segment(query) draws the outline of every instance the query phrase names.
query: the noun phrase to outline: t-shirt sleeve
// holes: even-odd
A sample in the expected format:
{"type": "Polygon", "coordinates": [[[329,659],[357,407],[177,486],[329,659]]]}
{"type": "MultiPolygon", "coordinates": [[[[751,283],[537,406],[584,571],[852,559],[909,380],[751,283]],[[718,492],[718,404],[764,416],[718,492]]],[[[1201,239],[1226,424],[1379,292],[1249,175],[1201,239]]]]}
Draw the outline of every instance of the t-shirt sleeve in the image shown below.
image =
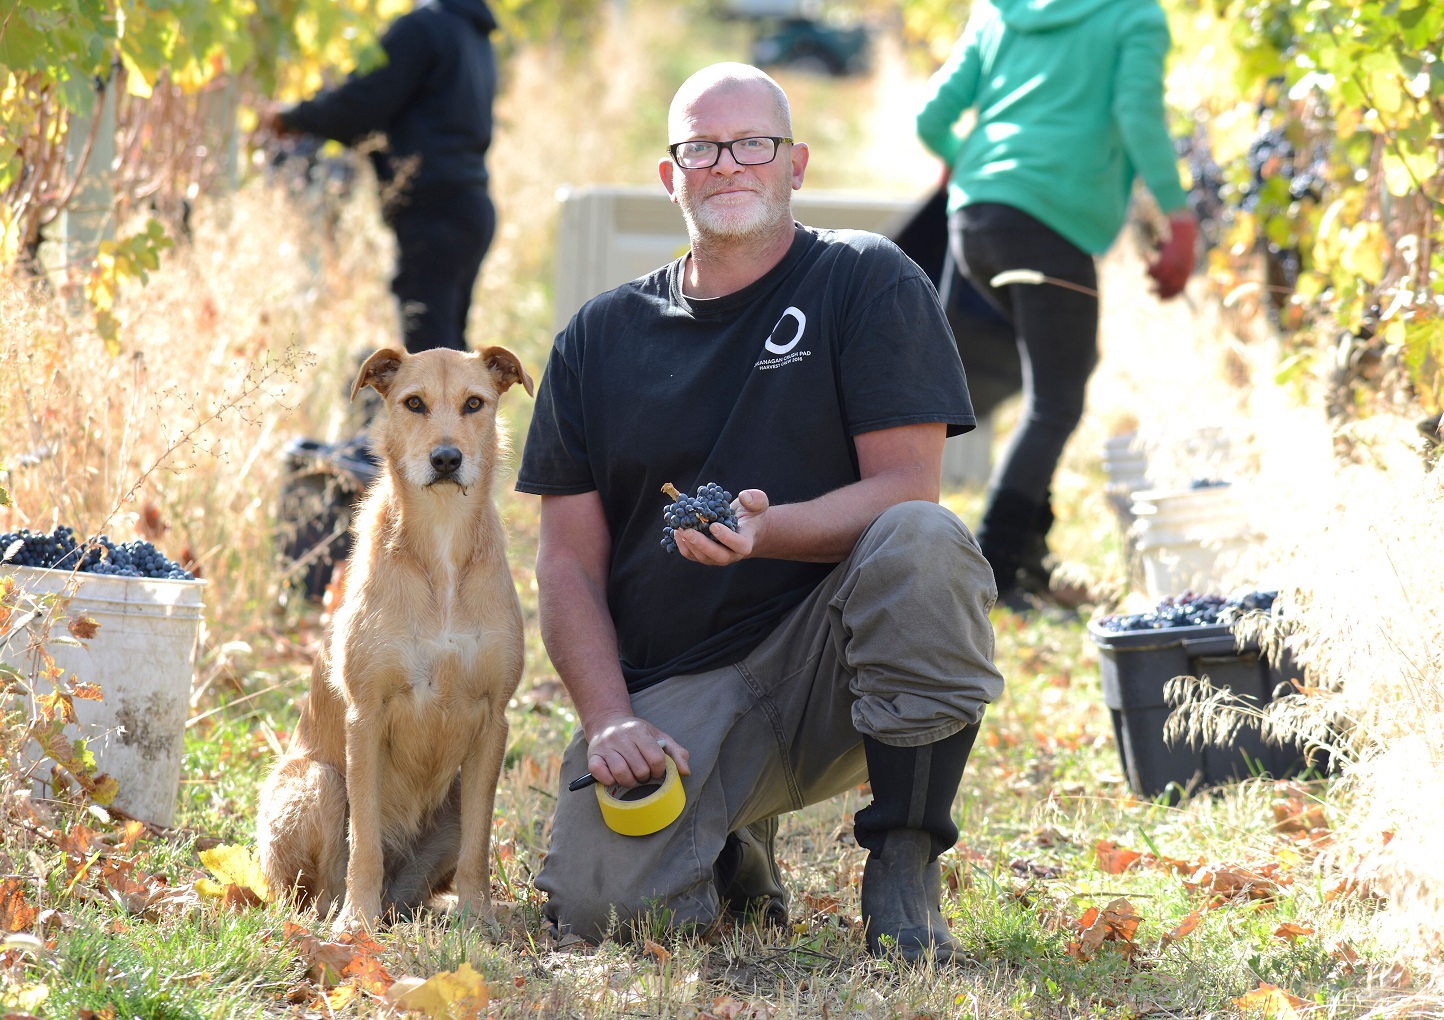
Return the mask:
{"type": "Polygon", "coordinates": [[[855,288],[863,305],[849,317],[840,352],[840,380],[849,435],[914,424],[945,423],[949,437],[973,430],[976,422],[956,344],[933,286],[920,269],[887,242],[885,248],[863,253],[875,264],[861,273],[863,285],[855,288]]]}
{"type": "Polygon", "coordinates": [[[532,419],[523,450],[516,491],[542,495],[574,495],[596,489],[586,443],[579,371],[573,362],[577,325],[576,319],[557,338],[549,358],[537,396],[532,419]]]}

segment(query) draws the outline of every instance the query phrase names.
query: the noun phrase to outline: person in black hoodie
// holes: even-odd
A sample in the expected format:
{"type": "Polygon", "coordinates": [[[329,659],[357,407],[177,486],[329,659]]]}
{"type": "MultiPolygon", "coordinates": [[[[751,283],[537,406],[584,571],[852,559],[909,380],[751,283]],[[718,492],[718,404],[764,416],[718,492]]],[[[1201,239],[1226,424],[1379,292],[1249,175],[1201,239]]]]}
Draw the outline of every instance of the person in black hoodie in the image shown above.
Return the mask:
{"type": "Polygon", "coordinates": [[[278,134],[305,132],[355,146],[381,132],[385,143],[368,148],[381,187],[382,215],[397,237],[397,267],[391,287],[399,303],[402,342],[409,353],[439,347],[466,350],[465,327],[475,281],[495,231],[495,210],[489,195],[486,156],[492,137],[492,106],[497,82],[496,61],[489,37],[498,25],[485,0],[426,0],[392,23],[381,39],[385,63],[307,101],[267,111],[265,124],[278,134]]]}

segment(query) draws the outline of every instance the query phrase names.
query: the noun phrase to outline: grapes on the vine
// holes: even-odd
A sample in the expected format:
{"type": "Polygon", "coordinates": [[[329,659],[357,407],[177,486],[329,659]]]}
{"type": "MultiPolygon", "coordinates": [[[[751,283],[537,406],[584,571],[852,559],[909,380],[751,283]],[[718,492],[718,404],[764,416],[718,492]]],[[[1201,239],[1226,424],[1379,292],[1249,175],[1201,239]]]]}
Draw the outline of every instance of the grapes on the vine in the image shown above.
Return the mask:
{"type": "Polygon", "coordinates": [[[0,534],[0,561],[5,565],[44,569],[74,570],[98,575],[173,580],[194,580],[194,574],[168,558],[145,539],[119,543],[104,534],[90,540],[78,540],[72,528],[60,524],[52,533],[34,532],[27,528],[0,534]]]}
{"type": "Polygon", "coordinates": [[[660,543],[667,552],[676,552],[675,532],[680,529],[693,529],[711,537],[708,527],[712,522],[720,523],[733,530],[737,530],[737,518],[731,506],[732,494],[715,483],[706,483],[698,487],[695,496],[686,496],[669,483],[665,483],[660,490],[674,500],[663,509],[663,537],[660,543]]]}
{"type": "Polygon", "coordinates": [[[1176,596],[1168,596],[1161,600],[1155,608],[1140,614],[1115,614],[1103,618],[1096,623],[1100,629],[1111,632],[1127,632],[1197,626],[1230,625],[1246,612],[1269,612],[1278,594],[1273,591],[1256,591],[1230,598],[1217,594],[1200,594],[1189,591],[1176,596]]]}

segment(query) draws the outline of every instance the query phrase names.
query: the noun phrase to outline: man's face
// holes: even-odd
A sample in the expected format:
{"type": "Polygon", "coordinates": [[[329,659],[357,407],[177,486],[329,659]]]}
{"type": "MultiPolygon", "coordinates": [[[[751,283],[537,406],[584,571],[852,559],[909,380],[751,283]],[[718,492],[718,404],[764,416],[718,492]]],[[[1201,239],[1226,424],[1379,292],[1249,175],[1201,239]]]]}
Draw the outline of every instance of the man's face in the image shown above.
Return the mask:
{"type": "MultiPolygon", "coordinates": [[[[806,145],[783,143],[769,164],[741,166],[727,149],[722,151],[715,166],[694,170],[682,169],[667,157],[659,165],[662,180],[681,209],[692,237],[711,240],[741,240],[761,236],[792,223],[790,192],[801,185],[807,154],[806,145]]],[[[672,142],[695,140],[727,141],[754,136],[784,136],[789,133],[765,88],[743,84],[727,84],[705,91],[674,113],[671,126],[672,142]]]]}

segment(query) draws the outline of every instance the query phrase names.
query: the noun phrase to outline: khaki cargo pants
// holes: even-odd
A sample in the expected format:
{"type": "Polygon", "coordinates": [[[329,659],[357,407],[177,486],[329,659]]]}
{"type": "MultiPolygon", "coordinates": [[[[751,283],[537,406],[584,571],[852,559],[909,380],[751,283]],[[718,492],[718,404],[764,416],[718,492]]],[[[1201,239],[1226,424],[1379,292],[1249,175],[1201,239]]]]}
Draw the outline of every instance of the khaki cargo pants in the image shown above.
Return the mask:
{"type": "Polygon", "coordinates": [[[558,936],[572,933],[596,942],[611,932],[626,935],[631,921],[649,914],[672,926],[711,924],[720,910],[712,869],[729,832],[835,796],[866,780],[862,735],[900,746],[919,746],[945,738],[981,718],[985,706],[1001,693],[1004,681],[993,664],[993,632],[987,615],[996,597],[995,579],[969,531],[955,515],[936,504],[918,501],[891,507],[868,528],[851,555],[742,662],[700,673],[670,678],[633,695],[633,711],[679,740],[690,752],[691,775],[683,779],[687,807],[676,823],[643,838],[619,835],[605,826],[593,789],[569,793],[565,783],[588,770],[586,743],[580,732],[565,752],[551,843],[535,886],[549,896],[543,911],[558,936]]]}

